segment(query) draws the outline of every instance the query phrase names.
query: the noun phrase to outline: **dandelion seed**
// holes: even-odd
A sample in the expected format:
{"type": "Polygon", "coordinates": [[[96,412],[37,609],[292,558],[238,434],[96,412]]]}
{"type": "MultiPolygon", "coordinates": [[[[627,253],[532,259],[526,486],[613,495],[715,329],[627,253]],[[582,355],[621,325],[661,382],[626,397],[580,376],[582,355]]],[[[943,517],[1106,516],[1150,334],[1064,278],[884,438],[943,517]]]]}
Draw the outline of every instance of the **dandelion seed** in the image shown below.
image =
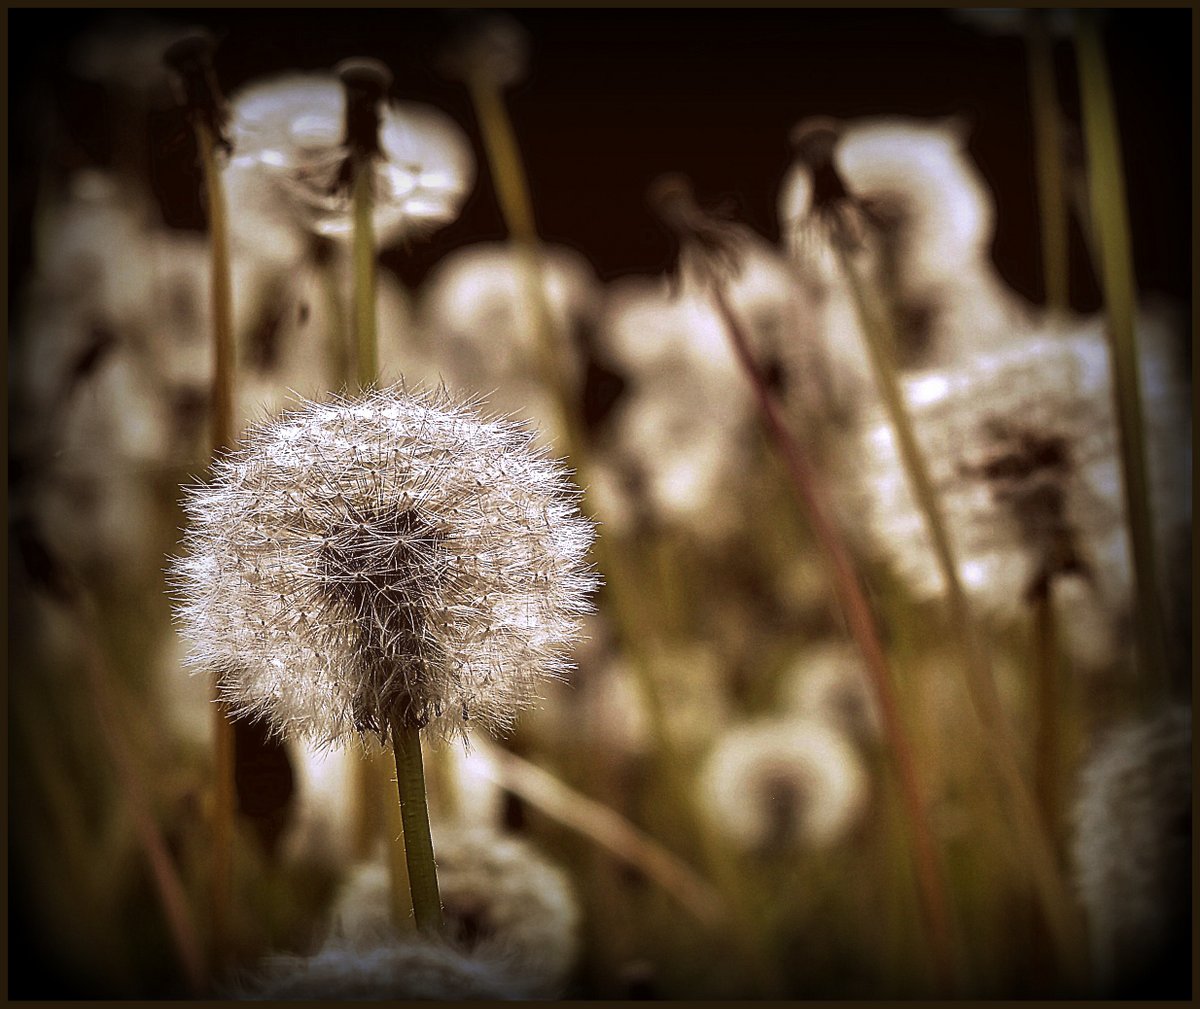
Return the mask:
{"type": "Polygon", "coordinates": [[[854,748],[834,729],[806,719],[788,718],[754,721],[727,731],[710,754],[701,773],[701,797],[715,823],[736,843],[748,849],[774,849],[800,845],[818,847],[830,845],[852,828],[865,810],[869,789],[866,773],[854,748]]]}
{"type": "Polygon", "coordinates": [[[565,655],[597,580],[585,563],[594,532],[577,508],[578,493],[559,464],[531,447],[532,433],[507,421],[483,419],[443,394],[413,395],[391,388],[356,399],[309,403],[249,431],[242,449],[217,462],[213,481],[188,493],[187,555],[174,561],[172,575],[181,595],[176,613],[195,665],[222,671],[221,694],[237,712],[268,719],[276,731],[323,742],[358,733],[386,735],[391,722],[441,735],[465,734],[470,723],[493,732],[511,727],[517,711],[533,702],[540,681],[570,668],[565,655]]]}
{"type": "MultiPolygon", "coordinates": [[[[578,956],[580,915],[577,899],[565,874],[528,844],[486,828],[450,828],[435,833],[439,878],[448,938],[469,954],[512,965],[527,997],[559,997],[578,956]]],[[[389,887],[386,865],[368,862],[356,870],[340,893],[334,911],[334,929],[358,944],[387,933],[389,926],[389,887]]]]}
{"type": "Polygon", "coordinates": [[[1091,925],[1093,962],[1107,997],[1184,997],[1191,987],[1191,819],[1192,793],[1191,710],[1177,705],[1148,720],[1126,725],[1112,732],[1091,755],[1080,777],[1073,848],[1079,892],[1091,925]]]}

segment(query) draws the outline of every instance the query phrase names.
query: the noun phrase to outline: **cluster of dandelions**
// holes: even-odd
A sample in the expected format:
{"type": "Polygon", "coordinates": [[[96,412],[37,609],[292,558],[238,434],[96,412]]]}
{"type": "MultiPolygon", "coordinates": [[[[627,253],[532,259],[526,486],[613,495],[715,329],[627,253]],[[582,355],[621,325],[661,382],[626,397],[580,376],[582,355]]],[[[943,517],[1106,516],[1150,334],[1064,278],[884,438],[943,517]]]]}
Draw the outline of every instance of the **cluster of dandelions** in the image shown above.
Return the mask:
{"type": "Polygon", "coordinates": [[[567,651],[597,580],[587,564],[593,526],[578,513],[578,492],[563,466],[532,446],[533,433],[505,419],[484,419],[443,393],[410,394],[395,387],[352,400],[305,404],[247,432],[241,449],[214,463],[214,479],[187,496],[186,554],[173,565],[181,633],[192,642],[191,663],[218,672],[221,695],[238,712],[267,719],[276,731],[322,742],[369,731],[384,736],[392,723],[464,736],[470,723],[501,732],[535,699],[539,681],[568,669],[567,651]]]}

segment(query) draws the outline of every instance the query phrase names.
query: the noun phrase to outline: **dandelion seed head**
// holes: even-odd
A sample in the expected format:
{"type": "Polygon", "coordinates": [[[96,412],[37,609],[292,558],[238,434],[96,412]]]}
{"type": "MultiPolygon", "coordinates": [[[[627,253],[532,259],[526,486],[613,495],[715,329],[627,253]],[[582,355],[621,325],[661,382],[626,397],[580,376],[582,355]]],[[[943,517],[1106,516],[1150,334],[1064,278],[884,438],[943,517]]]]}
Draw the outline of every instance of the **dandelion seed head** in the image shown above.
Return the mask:
{"type": "Polygon", "coordinates": [[[1112,996],[1174,985],[1185,992],[1190,978],[1190,891],[1192,779],[1191,708],[1182,705],[1168,708],[1152,718],[1119,727],[1108,734],[1090,756],[1081,774],[1075,817],[1073,852],[1078,890],[1089,920],[1094,964],[1112,996]]]}
{"type": "MultiPolygon", "coordinates": [[[[314,234],[345,241],[352,236],[350,189],[343,170],[349,151],[345,144],[347,100],[343,83],[331,75],[297,73],[249,85],[231,98],[229,130],[232,150],[226,175],[235,211],[247,210],[245,238],[254,245],[259,220],[293,219],[314,234]]],[[[414,103],[391,101],[381,104],[378,137],[380,152],[374,163],[374,225],[376,242],[383,247],[405,236],[424,232],[453,222],[474,181],[474,162],[468,142],[456,124],[438,109],[414,103]]],[[[231,216],[236,229],[240,212],[231,216]]]]}
{"type": "Polygon", "coordinates": [[[480,80],[498,89],[510,87],[525,78],[529,61],[530,41],[527,31],[513,18],[502,14],[489,13],[473,17],[449,42],[441,58],[441,69],[447,76],[464,81],[480,80]]]}
{"type": "Polygon", "coordinates": [[[412,394],[395,387],[352,399],[307,404],[250,429],[240,449],[215,463],[213,481],[190,491],[184,506],[191,523],[171,573],[181,596],[176,611],[182,634],[192,642],[192,664],[219,671],[221,694],[240,713],[268,719],[277,732],[328,742],[359,732],[386,735],[392,718],[411,726],[430,725],[435,735],[464,735],[471,724],[501,732],[534,700],[540,681],[570,669],[566,655],[597,579],[586,563],[594,528],[578,511],[578,492],[559,463],[531,446],[532,433],[506,420],[486,419],[442,393],[412,394]]]}
{"type": "Polygon", "coordinates": [[[851,829],[865,810],[870,786],[859,755],[837,730],[805,718],[790,717],[745,723],[724,733],[701,769],[701,799],[710,816],[732,841],[747,849],[774,849],[792,846],[827,847],[851,829]]]}
{"type": "MultiPolygon", "coordinates": [[[[1127,607],[1132,584],[1105,339],[1100,323],[1089,322],[1026,334],[1002,351],[974,354],[952,369],[914,375],[903,384],[911,418],[938,498],[964,586],[993,614],[1016,618],[1041,578],[1062,576],[1083,578],[1110,613],[1127,607]]],[[[945,588],[919,512],[913,502],[890,425],[876,411],[860,436],[861,494],[847,514],[863,518],[867,538],[921,597],[937,598],[945,588]]],[[[1157,337],[1144,341],[1144,367],[1152,506],[1159,549],[1168,558],[1186,535],[1190,517],[1190,426],[1187,392],[1178,376],[1170,377],[1170,349],[1157,337]]]]}
{"type": "Polygon", "coordinates": [[[797,714],[821,723],[831,725],[861,743],[879,740],[881,731],[881,718],[876,698],[867,679],[859,651],[847,642],[829,642],[806,648],[793,660],[783,678],[783,701],[787,708],[797,714]]]}
{"type": "Polygon", "coordinates": [[[334,939],[312,956],[277,954],[266,958],[255,971],[244,974],[230,994],[242,1000],[364,1000],[429,999],[495,1000],[519,997],[519,988],[500,965],[466,955],[442,941],[425,937],[400,939],[392,938],[361,944],[334,939]]]}
{"type": "MultiPolygon", "coordinates": [[[[527,997],[554,997],[560,995],[578,956],[580,917],[578,902],[567,876],[528,843],[487,828],[450,827],[436,831],[434,838],[440,896],[443,904],[444,934],[457,948],[490,961],[506,962],[520,968],[515,972],[527,997]]],[[[390,931],[390,885],[387,865],[379,861],[362,864],[351,876],[340,893],[334,909],[334,929],[357,943],[390,931]]]]}

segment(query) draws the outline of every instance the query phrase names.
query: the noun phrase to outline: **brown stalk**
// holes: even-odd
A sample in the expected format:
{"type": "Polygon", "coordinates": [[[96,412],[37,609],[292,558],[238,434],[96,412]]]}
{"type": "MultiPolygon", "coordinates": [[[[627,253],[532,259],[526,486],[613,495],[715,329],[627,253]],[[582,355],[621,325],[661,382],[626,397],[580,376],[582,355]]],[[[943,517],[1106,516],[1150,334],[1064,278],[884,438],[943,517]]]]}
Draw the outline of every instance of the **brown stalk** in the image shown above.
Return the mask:
{"type": "Polygon", "coordinates": [[[946,994],[955,988],[955,959],[948,905],[936,846],[913,749],[901,717],[889,666],[872,612],[845,541],[833,520],[818,478],[799,442],[789,432],[779,405],[755,363],[745,332],[725,297],[720,277],[709,267],[710,293],[739,361],[751,383],[764,426],[782,458],[795,495],[805,511],[824,556],[843,617],[860,650],[876,694],[912,836],[913,865],[939,985],[946,994]]]}

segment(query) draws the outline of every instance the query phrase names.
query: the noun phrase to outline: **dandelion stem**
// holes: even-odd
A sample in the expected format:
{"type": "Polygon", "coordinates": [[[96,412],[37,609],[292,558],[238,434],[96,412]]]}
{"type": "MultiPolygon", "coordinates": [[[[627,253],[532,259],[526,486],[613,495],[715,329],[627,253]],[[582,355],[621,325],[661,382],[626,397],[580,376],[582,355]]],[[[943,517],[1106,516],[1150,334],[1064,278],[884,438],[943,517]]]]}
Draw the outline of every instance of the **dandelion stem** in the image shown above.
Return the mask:
{"type": "Polygon", "coordinates": [[[419,730],[392,719],[391,734],[397,772],[397,783],[403,831],[405,856],[414,916],[419,931],[440,932],[443,923],[442,912],[429,820],[419,730]]]}
{"type": "Polygon", "coordinates": [[[745,331],[726,300],[720,278],[713,273],[710,286],[712,298],[741,365],[750,380],[765,428],[783,458],[794,492],[807,513],[815,535],[822,548],[843,615],[860,650],[878,698],[884,730],[887,735],[912,836],[914,869],[939,986],[945,993],[954,990],[956,969],[951,923],[939,855],[928,816],[927,805],[912,746],[902,720],[892,678],[875,620],[847,547],[833,520],[816,476],[802,448],[788,430],[780,408],[754,360],[745,331]]]}
{"type": "Polygon", "coordinates": [[[373,216],[372,174],[369,156],[354,155],[352,193],[353,225],[354,310],[356,350],[356,376],[359,389],[366,389],[375,382],[378,372],[376,301],[376,261],[373,216]]]}
{"type": "Polygon", "coordinates": [[[1062,700],[1060,692],[1053,590],[1053,579],[1048,577],[1030,602],[1034,625],[1034,674],[1036,681],[1035,771],[1037,801],[1052,845],[1058,847],[1058,781],[1060,764],[1059,723],[1062,700]]]}
{"type": "Polygon", "coordinates": [[[1028,9],[1025,15],[1030,90],[1033,119],[1039,208],[1041,215],[1041,246],[1046,305],[1052,313],[1065,313],[1069,307],[1068,223],[1066,199],[1061,119],[1056,87],[1053,48],[1045,11],[1028,9]]]}
{"type": "Polygon", "coordinates": [[[1079,949],[1079,927],[1072,902],[1036,804],[1021,771],[1016,740],[1003,708],[986,649],[971,615],[937,498],[905,405],[889,350],[895,338],[890,319],[878,302],[873,303],[854,262],[841,243],[834,242],[842,270],[851,287],[876,381],[891,423],[912,494],[922,512],[940,572],[946,586],[951,620],[964,653],[969,691],[1006,794],[1033,876],[1034,884],[1063,962],[1070,972],[1078,965],[1073,961],[1079,949]]]}
{"type": "Polygon", "coordinates": [[[1099,28],[1094,15],[1079,13],[1076,38],[1082,111],[1087,153],[1087,168],[1092,214],[1099,253],[1099,271],[1108,322],[1111,363],[1114,379],[1126,511],[1130,522],[1136,587],[1137,639],[1141,664],[1143,700],[1149,708],[1169,678],[1166,650],[1166,627],[1156,568],[1146,460],[1144,454],[1145,438],[1135,326],[1136,292],[1127,204],[1115,107],[1099,28]]]}
{"type": "MultiPolygon", "coordinates": [[[[233,447],[235,432],[233,404],[235,360],[231,270],[224,188],[216,156],[216,136],[207,121],[197,116],[194,120],[207,200],[211,264],[210,289],[214,352],[214,363],[211,399],[211,436],[213,457],[233,447]]],[[[211,880],[212,937],[216,959],[223,959],[228,952],[228,934],[232,897],[232,862],[236,811],[235,762],[235,733],[229,714],[219,696],[213,697],[214,764],[215,784],[211,880]]]]}
{"type": "MultiPolygon", "coordinates": [[[[527,179],[501,90],[485,71],[470,74],[466,83],[476,109],[501,211],[521,264],[525,304],[532,313],[538,348],[538,365],[544,381],[555,395],[565,436],[565,449],[587,486],[587,442],[577,404],[573,401],[562,362],[562,349],[547,302],[539,255],[540,244],[527,179]]],[[[752,937],[758,926],[758,917],[746,903],[741,878],[692,801],[692,788],[678,748],[672,740],[651,659],[645,648],[651,636],[640,627],[647,600],[637,598],[629,547],[611,536],[597,539],[594,550],[597,566],[604,571],[622,646],[630,656],[646,705],[648,718],[671,793],[678,798],[681,813],[699,838],[705,864],[731,898],[737,921],[735,935],[766,994],[779,988],[776,972],[752,937]]]]}
{"type": "Polygon", "coordinates": [[[390,887],[389,895],[393,925],[401,932],[413,928],[411,882],[407,862],[408,857],[404,834],[405,829],[400,805],[391,799],[390,791],[391,787],[390,774],[380,773],[382,769],[371,755],[363,758],[372,785],[380,786],[371,790],[371,799],[381,799],[387,836],[385,845],[390,887]]]}

